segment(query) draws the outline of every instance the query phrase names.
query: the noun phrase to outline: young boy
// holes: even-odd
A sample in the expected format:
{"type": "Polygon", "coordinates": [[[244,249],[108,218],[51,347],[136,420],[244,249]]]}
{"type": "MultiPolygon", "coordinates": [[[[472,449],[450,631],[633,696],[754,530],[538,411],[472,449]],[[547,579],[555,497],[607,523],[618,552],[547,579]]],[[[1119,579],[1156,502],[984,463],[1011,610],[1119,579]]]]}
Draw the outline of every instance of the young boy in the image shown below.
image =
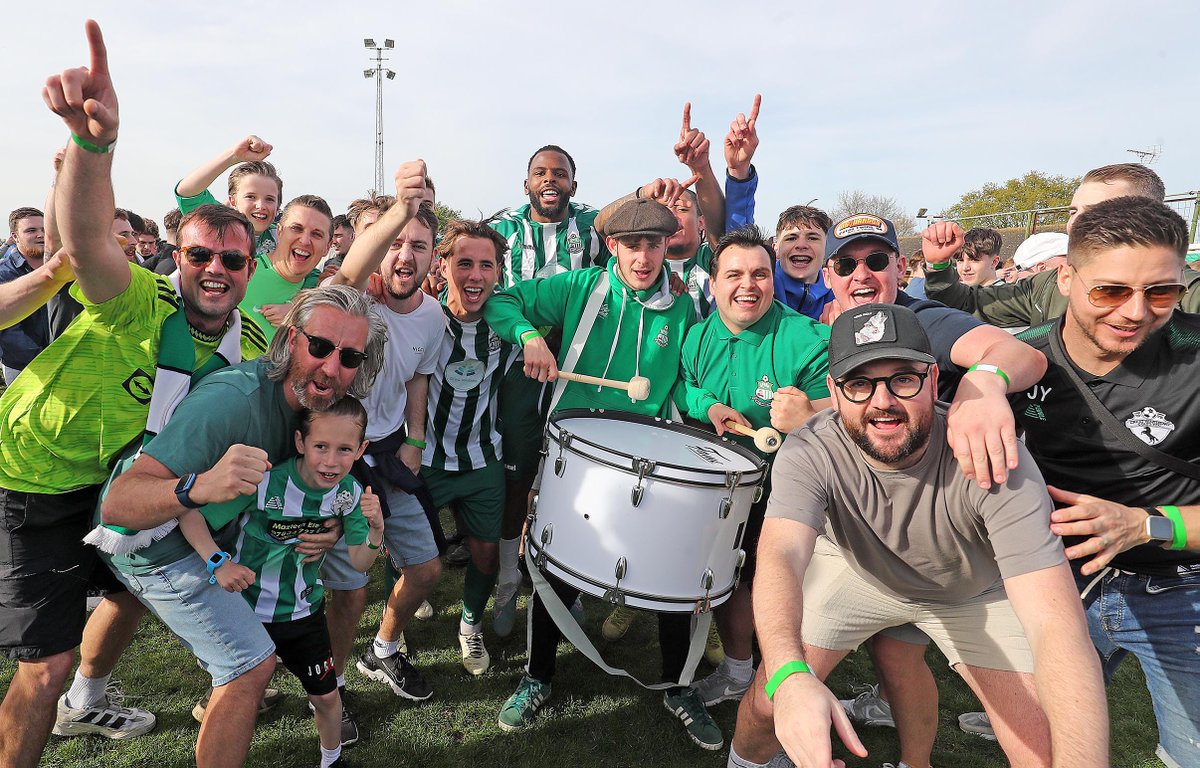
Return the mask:
{"type": "Polygon", "coordinates": [[[378,499],[349,476],[351,466],[365,451],[366,411],[358,400],[348,395],[323,412],[303,411],[295,437],[297,455],[266,473],[255,495],[185,513],[180,519],[180,528],[195,550],[209,562],[210,582],[226,590],[241,592],[271,637],[285,666],[300,680],[314,708],[321,749],[321,768],[337,765],[341,754],[341,700],[333,671],[330,639],[323,608],[324,591],[319,578],[320,561],[306,562],[292,549],[300,534],[323,529],[323,521],[332,515],[341,517],[353,567],[365,573],[374,562],[383,540],[384,526],[378,499]],[[237,519],[236,552],[230,555],[215,545],[208,526],[218,529],[237,519]]]}

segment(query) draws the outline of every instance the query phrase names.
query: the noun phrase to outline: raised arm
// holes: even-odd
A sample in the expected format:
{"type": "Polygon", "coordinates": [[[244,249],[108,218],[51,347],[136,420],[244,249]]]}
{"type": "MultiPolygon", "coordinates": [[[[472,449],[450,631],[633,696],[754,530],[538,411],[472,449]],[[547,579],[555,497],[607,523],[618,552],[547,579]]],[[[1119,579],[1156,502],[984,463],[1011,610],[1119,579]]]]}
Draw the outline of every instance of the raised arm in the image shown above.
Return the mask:
{"type": "Polygon", "coordinates": [[[273,147],[257,136],[252,134],[242,139],[236,144],[204,163],[183,178],[176,187],[176,195],[180,198],[189,198],[203,194],[223,172],[240,163],[265,160],[271,153],[273,147]]]}
{"type": "Polygon", "coordinates": [[[593,225],[601,236],[605,235],[604,228],[608,220],[624,203],[637,198],[647,198],[652,199],[670,208],[686,189],[697,183],[699,178],[696,174],[682,182],[672,178],[658,178],[639,187],[633,192],[623,196],[604,206],[597,215],[593,225]]]}
{"type": "Polygon", "coordinates": [[[950,261],[955,252],[963,246],[963,229],[955,222],[937,222],[926,229],[922,236],[922,254],[925,261],[926,295],[931,299],[972,314],[984,321],[1002,328],[1030,326],[1035,314],[1042,314],[1047,308],[1038,308],[1036,301],[1037,290],[1045,280],[1053,280],[1053,272],[1027,277],[1012,283],[990,286],[968,286],[963,284],[950,261]]]}
{"type": "Polygon", "coordinates": [[[47,303],[61,288],[74,278],[68,257],[60,251],[44,259],[43,264],[31,272],[8,282],[0,284],[0,329],[6,328],[19,322],[47,303]]]}
{"type": "Polygon", "coordinates": [[[689,168],[696,180],[696,191],[700,212],[704,216],[706,237],[714,248],[724,232],[725,216],[725,203],[721,184],[714,172],[710,160],[710,143],[704,133],[691,127],[690,114],[690,103],[685,103],[679,139],[674,148],[677,159],[689,168]]]}
{"type": "Polygon", "coordinates": [[[426,164],[420,159],[401,164],[395,175],[397,202],[374,223],[356,237],[337,272],[331,277],[331,284],[347,284],[359,290],[365,290],[370,276],[377,271],[393,243],[407,224],[415,215],[425,192],[426,164]]]}
{"type": "Polygon", "coordinates": [[[752,161],[759,143],[756,127],[762,96],[756,93],[749,118],[740,113],[732,122],[724,141],[724,153],[726,164],[725,203],[725,231],[752,224],[755,220],[755,196],[758,179],[752,161]]]}
{"type": "Polygon", "coordinates": [[[111,232],[115,208],[111,174],[113,146],[117,138],[119,122],[117,97],[108,72],[107,54],[100,27],[90,19],[85,26],[90,52],[90,66],[67,70],[48,79],[43,90],[43,99],[50,109],[61,117],[72,134],[58,179],[56,196],[62,240],[82,292],[92,303],[101,303],[123,292],[130,282],[129,262],[111,232]]]}

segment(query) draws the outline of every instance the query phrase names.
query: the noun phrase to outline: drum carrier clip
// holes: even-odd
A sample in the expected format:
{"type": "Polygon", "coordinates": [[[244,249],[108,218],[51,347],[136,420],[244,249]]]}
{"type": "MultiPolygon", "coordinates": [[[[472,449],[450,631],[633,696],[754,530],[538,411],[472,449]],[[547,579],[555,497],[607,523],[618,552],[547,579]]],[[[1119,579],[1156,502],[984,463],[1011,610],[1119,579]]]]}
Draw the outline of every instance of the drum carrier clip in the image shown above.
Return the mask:
{"type": "Polygon", "coordinates": [[[651,460],[642,458],[634,458],[633,463],[634,467],[637,471],[637,485],[632,489],[631,496],[631,502],[634,507],[638,507],[642,499],[644,492],[644,480],[647,474],[653,472],[656,466],[655,462],[651,460]]]}
{"type": "Polygon", "coordinates": [[[559,451],[554,463],[554,472],[557,477],[562,477],[565,467],[565,459],[563,455],[564,450],[569,448],[573,435],[564,429],[560,430],[558,443],[559,451]]]}
{"type": "Polygon", "coordinates": [[[732,508],[734,491],[740,484],[742,473],[740,472],[727,472],[725,478],[725,486],[728,492],[725,498],[720,501],[719,508],[719,518],[723,520],[729,516],[732,508]]]}
{"type": "Polygon", "coordinates": [[[703,598],[696,602],[693,612],[695,614],[700,614],[709,612],[712,608],[710,598],[710,594],[714,581],[715,577],[711,568],[705,568],[700,581],[700,586],[704,588],[705,594],[703,598]]]}
{"type": "Polygon", "coordinates": [[[620,587],[621,580],[625,577],[627,568],[627,559],[623,556],[618,559],[614,569],[614,574],[616,581],[613,587],[605,591],[603,598],[606,601],[615,606],[625,606],[625,600],[624,594],[620,587]]]}

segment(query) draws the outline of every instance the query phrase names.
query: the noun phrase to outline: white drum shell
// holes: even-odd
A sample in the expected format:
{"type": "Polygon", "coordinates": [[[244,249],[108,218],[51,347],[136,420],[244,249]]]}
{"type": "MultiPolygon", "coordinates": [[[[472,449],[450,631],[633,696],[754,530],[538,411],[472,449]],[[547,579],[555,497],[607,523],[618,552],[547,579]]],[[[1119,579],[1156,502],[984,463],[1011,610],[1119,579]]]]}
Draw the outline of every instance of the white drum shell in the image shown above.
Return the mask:
{"type": "Polygon", "coordinates": [[[748,513],[765,472],[765,464],[734,444],[679,424],[620,422],[622,433],[632,437],[610,450],[573,437],[564,448],[562,434],[582,425],[557,415],[547,427],[548,449],[529,538],[532,555],[541,562],[543,570],[595,597],[605,598],[613,589],[620,592],[626,605],[655,611],[692,613],[699,606],[721,604],[732,594],[741,560],[741,545],[748,513]],[[638,460],[622,454],[667,437],[720,453],[738,472],[729,472],[693,467],[656,465],[638,482],[638,460]],[[617,579],[618,563],[624,561],[624,577],[617,579]],[[640,502],[634,504],[635,488],[641,484],[640,502]],[[705,586],[707,572],[711,572],[711,586],[705,586]]]}

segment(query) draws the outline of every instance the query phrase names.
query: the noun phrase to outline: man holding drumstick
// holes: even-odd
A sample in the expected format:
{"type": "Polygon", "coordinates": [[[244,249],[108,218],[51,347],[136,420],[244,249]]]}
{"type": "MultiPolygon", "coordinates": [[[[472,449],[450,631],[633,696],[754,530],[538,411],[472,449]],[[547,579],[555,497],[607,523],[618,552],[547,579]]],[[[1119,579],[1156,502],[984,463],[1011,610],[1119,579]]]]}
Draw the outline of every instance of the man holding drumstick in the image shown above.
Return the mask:
{"type": "MultiPolygon", "coordinates": [[[[650,379],[647,399],[634,402],[626,390],[559,380],[551,408],[587,408],[624,411],[651,416],[671,416],[684,334],[695,321],[695,309],[689,298],[673,296],[663,264],[666,238],[676,233],[679,223],[667,207],[684,189],[672,179],[651,184],[656,197],[620,201],[604,227],[608,249],[617,257],[606,268],[584,269],[522,283],[492,297],[484,308],[484,318],[504,340],[523,345],[525,374],[540,381],[556,381],[560,365],[574,372],[613,380],[650,379]],[[564,344],[560,359],[555,358],[537,329],[540,325],[562,329],[564,344]]],[[[557,645],[562,635],[536,593],[532,605],[528,671],[499,714],[499,728],[510,732],[529,725],[550,693],[557,645]]],[[[664,705],[684,722],[690,738],[705,749],[721,749],[724,739],[694,690],[676,685],[665,692],[664,705]]],[[[658,614],[664,681],[678,680],[684,668],[691,617],[685,614],[658,614]]],[[[579,591],[551,578],[556,595],[569,606],[579,591]]]]}

